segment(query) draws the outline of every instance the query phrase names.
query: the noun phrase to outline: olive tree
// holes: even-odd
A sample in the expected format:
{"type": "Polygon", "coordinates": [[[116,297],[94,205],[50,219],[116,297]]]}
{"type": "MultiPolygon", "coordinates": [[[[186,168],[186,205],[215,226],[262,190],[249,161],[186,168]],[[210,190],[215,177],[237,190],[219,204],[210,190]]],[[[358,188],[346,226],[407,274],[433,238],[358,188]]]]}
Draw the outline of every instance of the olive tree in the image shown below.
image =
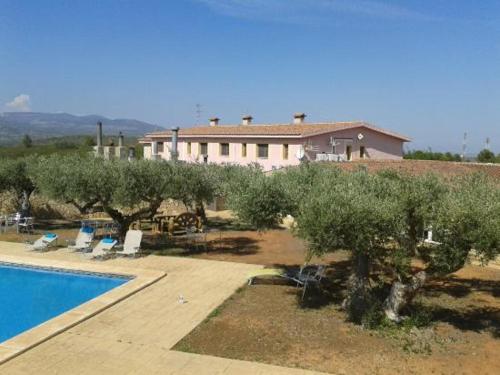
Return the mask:
{"type": "Polygon", "coordinates": [[[176,163],[172,165],[171,184],[175,193],[172,198],[183,202],[185,206],[189,209],[195,210],[204,222],[206,222],[205,203],[211,203],[215,198],[221,194],[220,181],[224,167],[212,164],[184,163],[176,163]]]}
{"type": "Polygon", "coordinates": [[[83,215],[89,213],[94,206],[100,201],[99,183],[96,173],[100,168],[101,160],[75,155],[63,157],[59,156],[55,156],[40,158],[36,164],[32,167],[30,172],[41,193],[48,197],[73,206],[83,215]]]}
{"type": "Polygon", "coordinates": [[[29,173],[30,165],[34,163],[34,158],[28,156],[27,158],[9,159],[4,158],[0,159],[0,191],[9,191],[15,194],[16,205],[23,216],[29,216],[31,211],[30,198],[35,189],[35,185],[29,173]]]}
{"type": "Polygon", "coordinates": [[[447,184],[440,183],[434,178],[418,178],[406,177],[407,184],[403,184],[404,192],[399,194],[402,207],[402,230],[395,233],[400,240],[398,249],[402,254],[401,258],[408,264],[414,256],[419,256],[426,265],[425,269],[414,275],[407,271],[408,267],[394,267],[398,277],[392,285],[391,291],[384,304],[384,311],[387,317],[394,321],[401,321],[400,312],[424,284],[427,279],[452,273],[463,267],[470,258],[471,253],[485,263],[497,257],[500,252],[500,189],[483,175],[473,175],[451,179],[447,184]],[[425,221],[435,234],[433,243],[415,242],[413,228],[421,226],[425,221]]]}
{"type": "Polygon", "coordinates": [[[173,167],[169,163],[148,161],[143,160],[130,163],[126,161],[114,160],[105,160],[101,158],[75,156],[42,158],[37,167],[33,172],[34,178],[41,192],[51,198],[72,204],[82,210],[87,209],[98,203],[108,215],[120,224],[120,236],[123,237],[131,223],[140,219],[152,218],[156,213],[164,200],[176,195],[175,186],[171,184],[173,167]]]}
{"type": "Polygon", "coordinates": [[[400,314],[404,307],[409,304],[429,277],[455,272],[465,264],[472,249],[485,263],[499,254],[500,232],[500,189],[484,177],[475,176],[447,181],[432,175],[416,176],[390,171],[373,174],[363,170],[355,172],[343,172],[330,166],[305,165],[297,168],[291,168],[268,177],[253,171],[247,171],[231,191],[232,208],[239,217],[261,229],[272,227],[286,214],[291,214],[295,217],[297,225],[295,233],[306,241],[310,254],[319,255],[342,249],[351,252],[352,269],[347,288],[347,296],[343,304],[353,321],[361,321],[365,313],[377,303],[387,318],[396,322],[402,319],[400,314]],[[385,270],[384,282],[391,282],[391,288],[384,301],[374,301],[369,279],[376,276],[373,271],[373,265],[379,265],[385,270]],[[430,227],[439,235],[438,243],[428,244],[423,241],[423,230],[430,227]],[[417,272],[410,265],[416,257],[424,261],[424,269],[417,272]]]}
{"type": "Polygon", "coordinates": [[[490,180],[483,175],[473,175],[454,179],[437,212],[433,224],[433,228],[437,242],[428,248],[425,254],[425,259],[429,265],[428,270],[434,274],[442,275],[454,272],[463,267],[468,260],[471,251],[483,265],[496,258],[500,252],[500,188],[490,180]]]}
{"type": "Polygon", "coordinates": [[[300,206],[297,218],[297,234],[306,241],[311,252],[316,255],[323,255],[328,252],[339,250],[347,250],[351,253],[352,269],[347,288],[347,297],[344,301],[343,306],[348,312],[351,319],[355,321],[361,321],[363,314],[370,307],[371,301],[369,281],[372,265],[377,260],[385,254],[387,244],[391,239],[398,225],[398,220],[394,213],[397,204],[392,196],[390,186],[379,175],[372,175],[360,170],[360,172],[339,174],[336,179],[321,178],[317,180],[306,198],[300,206]]]}
{"type": "Polygon", "coordinates": [[[225,171],[227,202],[228,207],[233,210],[240,220],[244,222],[253,225],[257,230],[262,230],[274,227],[280,222],[282,213],[287,211],[288,200],[286,192],[271,178],[267,177],[258,166],[253,166],[249,167],[237,167],[225,171]]]}

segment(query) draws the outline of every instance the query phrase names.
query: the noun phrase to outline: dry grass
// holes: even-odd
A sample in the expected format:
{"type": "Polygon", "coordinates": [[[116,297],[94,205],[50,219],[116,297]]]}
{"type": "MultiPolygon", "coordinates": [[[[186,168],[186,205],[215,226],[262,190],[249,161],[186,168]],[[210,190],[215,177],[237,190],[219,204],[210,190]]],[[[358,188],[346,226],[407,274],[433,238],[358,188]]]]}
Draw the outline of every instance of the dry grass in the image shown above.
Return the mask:
{"type": "Polygon", "coordinates": [[[213,312],[208,319],[175,346],[177,350],[316,370],[341,374],[474,374],[497,374],[500,370],[500,364],[496,358],[500,349],[500,301],[500,272],[488,268],[468,267],[449,278],[437,281],[427,288],[419,302],[428,308],[436,321],[435,325],[418,330],[392,330],[368,331],[347,322],[344,314],[339,308],[339,270],[345,266],[341,261],[332,264],[330,279],[332,289],[322,293],[309,295],[309,300],[304,307],[298,303],[297,290],[294,286],[272,285],[259,285],[247,287],[237,293],[223,305],[213,312]]]}

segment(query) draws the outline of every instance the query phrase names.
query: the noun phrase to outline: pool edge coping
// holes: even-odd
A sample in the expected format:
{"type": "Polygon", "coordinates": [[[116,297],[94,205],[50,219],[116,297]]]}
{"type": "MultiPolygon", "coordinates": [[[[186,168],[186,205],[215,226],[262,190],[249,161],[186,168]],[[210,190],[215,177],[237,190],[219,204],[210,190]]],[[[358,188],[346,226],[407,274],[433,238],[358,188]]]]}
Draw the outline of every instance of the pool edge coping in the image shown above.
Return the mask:
{"type": "Polygon", "coordinates": [[[68,311],[42,323],[5,341],[0,344],[0,365],[45,342],[65,331],[91,318],[151,285],[155,283],[166,276],[166,272],[158,270],[130,268],[88,263],[81,263],[7,255],[0,255],[0,261],[20,265],[49,268],[56,270],[79,271],[108,275],[132,277],[129,281],[102,294],[68,311]]]}

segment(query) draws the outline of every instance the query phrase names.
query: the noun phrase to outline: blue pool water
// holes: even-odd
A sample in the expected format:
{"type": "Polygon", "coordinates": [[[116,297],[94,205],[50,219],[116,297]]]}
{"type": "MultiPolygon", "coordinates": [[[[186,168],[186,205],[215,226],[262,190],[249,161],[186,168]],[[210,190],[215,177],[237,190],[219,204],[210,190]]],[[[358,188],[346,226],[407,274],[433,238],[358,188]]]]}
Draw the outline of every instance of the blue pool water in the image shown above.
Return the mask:
{"type": "Polygon", "coordinates": [[[63,313],[112,289],[127,282],[128,278],[66,272],[4,264],[0,263],[0,343],[63,313]]]}

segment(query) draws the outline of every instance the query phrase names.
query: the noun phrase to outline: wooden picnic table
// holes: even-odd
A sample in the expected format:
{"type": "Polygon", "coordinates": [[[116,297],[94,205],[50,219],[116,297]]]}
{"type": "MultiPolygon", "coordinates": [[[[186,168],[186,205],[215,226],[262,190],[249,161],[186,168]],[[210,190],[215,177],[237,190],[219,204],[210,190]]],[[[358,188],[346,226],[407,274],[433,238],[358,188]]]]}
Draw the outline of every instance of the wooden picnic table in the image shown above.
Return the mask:
{"type": "Polygon", "coordinates": [[[153,223],[152,230],[155,233],[157,233],[164,234],[165,224],[167,224],[167,227],[169,222],[179,215],[165,214],[161,214],[163,215],[155,215],[153,219],[153,223]]]}

